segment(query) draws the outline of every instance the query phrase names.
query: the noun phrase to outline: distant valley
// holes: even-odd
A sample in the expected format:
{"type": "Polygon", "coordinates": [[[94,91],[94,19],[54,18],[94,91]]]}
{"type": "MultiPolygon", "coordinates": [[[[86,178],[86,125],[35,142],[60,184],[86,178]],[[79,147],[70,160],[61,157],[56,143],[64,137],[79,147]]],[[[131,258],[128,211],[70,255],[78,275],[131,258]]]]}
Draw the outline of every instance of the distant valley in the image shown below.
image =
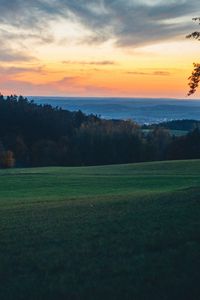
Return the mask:
{"type": "Polygon", "coordinates": [[[62,97],[28,97],[29,99],[33,99],[36,103],[41,104],[49,104],[55,107],[57,106],[71,111],[75,111],[80,110],[87,114],[95,114],[99,115],[103,118],[108,119],[132,119],[140,124],[147,124],[156,123],[173,120],[184,119],[191,119],[200,120],[200,100],[184,100],[168,99],[164,99],[132,98],[84,98],[78,97],[74,98],[70,97],[66,98],[62,97]]]}

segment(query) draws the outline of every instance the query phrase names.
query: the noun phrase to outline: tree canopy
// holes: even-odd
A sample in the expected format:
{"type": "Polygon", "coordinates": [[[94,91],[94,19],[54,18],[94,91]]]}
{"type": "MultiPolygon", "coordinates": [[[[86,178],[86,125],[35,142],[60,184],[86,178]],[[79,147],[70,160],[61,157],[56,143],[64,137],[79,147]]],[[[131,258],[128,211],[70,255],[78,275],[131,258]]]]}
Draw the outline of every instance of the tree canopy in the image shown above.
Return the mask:
{"type": "Polygon", "coordinates": [[[54,108],[49,105],[39,105],[23,97],[12,96],[4,97],[0,94],[0,168],[19,167],[54,166],[71,166],[94,165],[128,163],[146,161],[172,159],[200,158],[200,137],[199,122],[190,120],[175,121],[169,123],[155,124],[149,127],[147,126],[143,129],[131,120],[106,120],[94,115],[85,115],[81,111],[71,112],[58,107],[54,108]],[[191,131],[187,135],[178,137],[173,135],[173,129],[191,131]],[[194,128],[196,128],[195,134],[192,134],[194,128]]]}

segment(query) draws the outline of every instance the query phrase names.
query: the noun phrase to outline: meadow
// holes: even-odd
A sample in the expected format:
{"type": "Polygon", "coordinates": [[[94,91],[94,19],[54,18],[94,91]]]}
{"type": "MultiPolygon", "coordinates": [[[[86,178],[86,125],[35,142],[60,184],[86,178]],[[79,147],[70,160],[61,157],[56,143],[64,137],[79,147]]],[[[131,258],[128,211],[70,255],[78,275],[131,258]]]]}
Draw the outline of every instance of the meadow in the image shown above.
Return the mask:
{"type": "Polygon", "coordinates": [[[199,299],[200,289],[200,160],[190,160],[91,167],[55,167],[0,170],[0,300],[27,299],[117,299],[160,299],[164,300],[179,299],[199,299]]]}

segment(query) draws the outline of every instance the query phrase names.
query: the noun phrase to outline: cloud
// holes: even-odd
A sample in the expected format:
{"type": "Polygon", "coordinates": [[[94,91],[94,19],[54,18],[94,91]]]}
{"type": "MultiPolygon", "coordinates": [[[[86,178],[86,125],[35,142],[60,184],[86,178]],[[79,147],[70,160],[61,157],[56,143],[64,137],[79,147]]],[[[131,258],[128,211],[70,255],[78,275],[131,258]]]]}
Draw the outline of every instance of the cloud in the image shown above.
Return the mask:
{"type": "Polygon", "coordinates": [[[0,0],[0,6],[1,10],[0,19],[0,25],[10,25],[10,30],[6,29],[0,36],[8,35],[14,32],[15,38],[19,39],[21,37],[30,38],[44,42],[54,42],[55,38],[50,26],[48,26],[49,22],[63,20],[69,21],[80,24],[88,31],[83,40],[88,43],[101,43],[110,39],[114,40],[117,46],[124,47],[130,46],[137,47],[168,39],[174,38],[180,35],[185,35],[190,29],[192,25],[186,17],[191,16],[195,16],[199,6],[199,0],[175,0],[168,1],[162,0],[158,1],[138,0],[72,0],[28,0],[14,0],[10,1],[4,0],[0,0]]]}
{"type": "Polygon", "coordinates": [[[127,74],[134,75],[150,76],[154,75],[152,76],[170,76],[171,74],[170,72],[166,71],[157,71],[149,72],[133,71],[129,71],[125,73],[127,74]]]}
{"type": "Polygon", "coordinates": [[[27,73],[35,73],[46,74],[45,69],[44,71],[44,66],[32,67],[5,67],[0,65],[0,74],[3,75],[11,76],[16,75],[27,73]]]}
{"type": "Polygon", "coordinates": [[[20,51],[13,50],[12,48],[6,47],[1,46],[0,49],[0,62],[14,62],[29,61],[33,60],[33,58],[32,56],[25,53],[25,52],[18,50],[20,51]]]}
{"type": "Polygon", "coordinates": [[[71,91],[75,91],[76,90],[78,86],[78,82],[76,77],[65,77],[62,79],[57,81],[53,81],[45,83],[35,83],[27,81],[17,79],[13,76],[8,76],[10,77],[0,77],[0,83],[3,88],[3,94],[8,94],[13,93],[17,94],[34,95],[53,95],[66,94],[66,92],[71,93],[71,91]]]}
{"type": "Polygon", "coordinates": [[[103,66],[112,65],[116,65],[116,62],[108,60],[100,61],[73,61],[67,60],[69,61],[65,61],[61,62],[64,64],[77,65],[90,65],[103,66]]]}
{"type": "Polygon", "coordinates": [[[22,94],[26,96],[40,95],[49,96],[73,96],[77,95],[78,96],[82,95],[89,96],[93,96],[97,94],[102,96],[106,96],[109,93],[115,92],[115,89],[109,88],[105,86],[98,85],[91,85],[84,82],[83,78],[77,77],[73,77],[67,76],[59,80],[40,84],[41,83],[35,83],[17,79],[13,76],[7,77],[2,76],[0,79],[0,85],[3,87],[0,92],[5,95],[11,94],[22,94]]]}
{"type": "Polygon", "coordinates": [[[158,76],[170,76],[171,75],[170,72],[164,71],[156,71],[152,74],[158,76]]]}

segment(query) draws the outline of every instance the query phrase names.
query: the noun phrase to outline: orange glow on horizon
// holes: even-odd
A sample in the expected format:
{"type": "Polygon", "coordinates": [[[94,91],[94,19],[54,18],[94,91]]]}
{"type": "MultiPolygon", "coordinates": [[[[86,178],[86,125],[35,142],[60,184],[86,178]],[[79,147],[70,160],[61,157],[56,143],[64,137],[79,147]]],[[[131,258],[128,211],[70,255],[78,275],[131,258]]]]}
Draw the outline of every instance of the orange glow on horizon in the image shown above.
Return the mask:
{"type": "Polygon", "coordinates": [[[56,59],[55,54],[50,46],[38,48],[38,59],[32,62],[17,63],[14,65],[8,62],[3,65],[6,73],[0,76],[1,89],[1,93],[6,94],[12,93],[29,95],[76,96],[116,96],[123,97],[164,97],[185,98],[188,90],[187,83],[187,79],[191,72],[192,68],[192,62],[197,59],[197,46],[188,41],[184,41],[177,43],[160,44],[139,49],[135,51],[117,48],[109,44],[100,47],[101,51],[95,47],[77,46],[74,53],[74,47],[69,47],[65,52],[61,46],[54,49],[58,50],[59,58],[56,59]],[[180,56],[180,48],[182,48],[182,52],[180,56]],[[11,82],[10,86],[7,82],[11,82]],[[45,58],[45,51],[47,54],[45,58]]]}

